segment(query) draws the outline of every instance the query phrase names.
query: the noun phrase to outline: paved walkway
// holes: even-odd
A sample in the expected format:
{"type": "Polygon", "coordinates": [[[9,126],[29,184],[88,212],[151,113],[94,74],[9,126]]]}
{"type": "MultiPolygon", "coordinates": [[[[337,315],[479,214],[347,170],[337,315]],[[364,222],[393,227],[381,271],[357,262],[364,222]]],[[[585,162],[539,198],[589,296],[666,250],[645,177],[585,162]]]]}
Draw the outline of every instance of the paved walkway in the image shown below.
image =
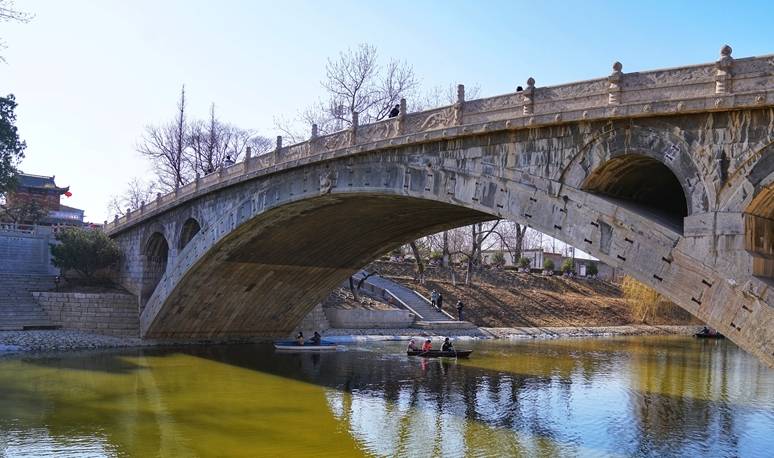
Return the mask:
{"type": "MultiPolygon", "coordinates": [[[[377,275],[372,275],[365,280],[365,282],[376,287],[388,290],[411,308],[422,317],[421,320],[427,322],[453,321],[457,318],[450,316],[438,311],[431,303],[429,299],[425,298],[415,291],[401,284],[377,275]]],[[[361,271],[352,276],[356,283],[366,275],[365,271],[361,271]]],[[[447,310],[451,310],[450,304],[444,304],[447,310]]]]}

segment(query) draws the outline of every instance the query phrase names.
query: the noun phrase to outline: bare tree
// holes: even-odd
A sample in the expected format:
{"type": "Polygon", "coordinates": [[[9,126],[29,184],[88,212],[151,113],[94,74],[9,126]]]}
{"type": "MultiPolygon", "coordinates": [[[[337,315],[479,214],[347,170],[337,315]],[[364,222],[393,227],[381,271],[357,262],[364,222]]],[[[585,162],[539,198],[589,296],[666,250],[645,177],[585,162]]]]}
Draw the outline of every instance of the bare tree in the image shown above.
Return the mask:
{"type": "Polygon", "coordinates": [[[491,235],[495,233],[497,228],[501,221],[501,219],[491,224],[485,223],[477,223],[470,226],[471,234],[468,250],[460,253],[466,258],[467,269],[466,270],[465,284],[471,284],[473,279],[474,267],[481,265],[482,252],[487,241],[491,235]]]}
{"type": "Polygon", "coordinates": [[[496,233],[500,241],[501,249],[508,252],[512,257],[513,262],[516,263],[521,258],[524,245],[524,239],[528,229],[528,227],[512,221],[503,221],[496,233]]]}
{"type": "Polygon", "coordinates": [[[185,86],[183,85],[177,107],[177,114],[174,120],[158,126],[154,125],[147,126],[144,134],[137,147],[138,152],[149,159],[155,167],[158,179],[164,189],[170,191],[184,185],[190,178],[190,166],[186,151],[189,139],[186,112],[185,86]]]}
{"type": "MultiPolygon", "coordinates": [[[[0,0],[0,22],[12,22],[27,23],[34,17],[32,14],[17,10],[15,7],[15,2],[12,0],[0,0]]],[[[0,50],[7,48],[4,41],[0,38],[0,50]]],[[[5,58],[0,54],[0,62],[6,62],[5,58]]]]}
{"type": "Polygon", "coordinates": [[[409,245],[411,249],[415,260],[415,264],[417,272],[417,279],[420,284],[424,284],[425,280],[425,264],[421,253],[417,245],[417,241],[411,241],[409,245]]]}
{"type": "Polygon", "coordinates": [[[248,146],[252,149],[252,154],[258,155],[267,152],[273,148],[272,142],[268,138],[257,135],[254,131],[240,128],[230,124],[222,122],[215,114],[215,105],[211,104],[209,120],[203,121],[192,121],[189,129],[188,140],[188,159],[191,169],[203,176],[223,166],[228,159],[235,162],[244,156],[248,146]]]}
{"type": "Polygon", "coordinates": [[[307,130],[311,124],[317,124],[319,134],[325,134],[351,126],[353,112],[359,113],[359,123],[369,123],[386,118],[394,105],[398,104],[401,98],[409,98],[414,92],[418,84],[411,66],[404,62],[392,59],[384,67],[379,64],[378,50],[373,46],[365,43],[355,48],[341,52],[337,58],[328,60],[325,69],[325,78],[321,83],[326,93],[321,100],[301,112],[293,123],[285,119],[275,119],[275,126],[294,141],[300,141],[307,137],[307,130]]]}
{"type": "MultiPolygon", "coordinates": [[[[457,84],[450,84],[446,86],[437,85],[425,91],[410,104],[410,111],[421,111],[447,105],[454,104],[457,99],[457,84]]],[[[479,97],[481,92],[479,84],[472,84],[465,87],[465,96],[466,100],[471,100],[479,97]]]]}
{"type": "Polygon", "coordinates": [[[156,194],[159,190],[157,184],[153,182],[146,182],[136,177],[127,183],[127,188],[122,194],[113,196],[108,204],[108,213],[121,216],[125,214],[127,210],[135,210],[141,207],[143,203],[148,203],[156,197],[156,194]]]}

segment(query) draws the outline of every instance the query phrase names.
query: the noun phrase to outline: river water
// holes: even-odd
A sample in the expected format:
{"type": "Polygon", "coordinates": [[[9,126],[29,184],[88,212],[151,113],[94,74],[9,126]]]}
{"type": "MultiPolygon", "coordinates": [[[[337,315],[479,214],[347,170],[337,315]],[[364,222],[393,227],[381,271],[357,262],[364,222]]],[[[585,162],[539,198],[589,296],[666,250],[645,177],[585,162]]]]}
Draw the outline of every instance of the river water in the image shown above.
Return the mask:
{"type": "Polygon", "coordinates": [[[616,338],[459,342],[458,347],[474,348],[470,360],[429,360],[405,357],[402,343],[369,344],[361,348],[326,354],[277,354],[266,345],[194,347],[72,353],[0,359],[0,456],[175,456],[452,456],[746,456],[774,457],[774,372],[729,342],[696,340],[683,337],[616,338]]]}

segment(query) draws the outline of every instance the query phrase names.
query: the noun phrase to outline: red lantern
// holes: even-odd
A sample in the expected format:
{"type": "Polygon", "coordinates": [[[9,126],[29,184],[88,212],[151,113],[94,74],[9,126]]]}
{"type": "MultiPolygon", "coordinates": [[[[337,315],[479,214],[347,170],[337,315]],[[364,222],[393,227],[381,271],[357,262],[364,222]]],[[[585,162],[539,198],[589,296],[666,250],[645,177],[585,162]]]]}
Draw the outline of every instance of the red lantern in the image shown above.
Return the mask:
{"type": "Polygon", "coordinates": [[[68,191],[64,193],[65,196],[69,198],[70,196],[71,198],[72,194],[70,191],[68,191]]]}

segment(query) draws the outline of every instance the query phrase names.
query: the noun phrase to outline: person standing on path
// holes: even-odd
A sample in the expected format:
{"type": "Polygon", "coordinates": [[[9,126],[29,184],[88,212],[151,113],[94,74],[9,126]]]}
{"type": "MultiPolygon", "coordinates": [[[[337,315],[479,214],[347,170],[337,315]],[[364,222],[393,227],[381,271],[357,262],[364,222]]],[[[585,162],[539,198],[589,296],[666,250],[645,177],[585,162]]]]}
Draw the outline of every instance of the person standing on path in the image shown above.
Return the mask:
{"type": "Polygon", "coordinates": [[[456,307],[458,314],[458,321],[463,321],[463,311],[464,305],[462,301],[460,300],[457,301],[456,307]]]}
{"type": "Polygon", "coordinates": [[[433,307],[437,308],[437,303],[438,293],[436,290],[432,290],[431,295],[431,302],[433,306],[433,307]]]}
{"type": "Polygon", "coordinates": [[[442,309],[443,297],[441,292],[438,292],[437,294],[437,298],[436,300],[438,311],[442,311],[442,309]]]}

